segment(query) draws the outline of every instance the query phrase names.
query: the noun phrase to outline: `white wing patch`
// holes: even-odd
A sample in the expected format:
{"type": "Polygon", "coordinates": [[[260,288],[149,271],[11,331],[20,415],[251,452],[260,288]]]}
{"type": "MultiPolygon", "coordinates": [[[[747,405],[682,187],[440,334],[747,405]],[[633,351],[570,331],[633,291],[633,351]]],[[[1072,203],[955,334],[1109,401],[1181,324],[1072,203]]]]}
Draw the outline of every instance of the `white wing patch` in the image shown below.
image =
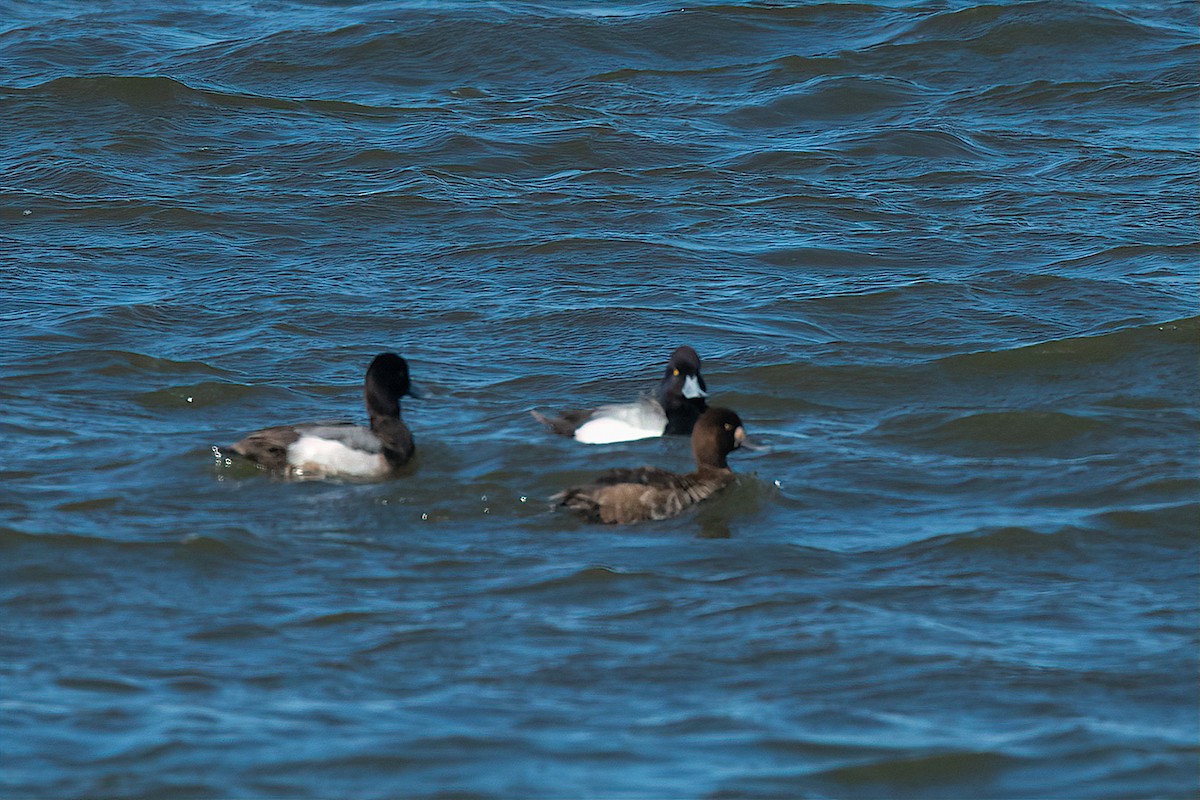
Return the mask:
{"type": "Polygon", "coordinates": [[[590,420],[575,431],[574,438],[581,443],[592,444],[605,444],[662,436],[667,424],[666,414],[659,403],[652,399],[646,398],[636,403],[604,406],[597,409],[590,420]]]}
{"type": "Polygon", "coordinates": [[[359,477],[373,477],[385,475],[390,469],[381,452],[371,453],[349,447],[341,442],[312,435],[304,434],[288,448],[288,462],[292,470],[305,477],[316,477],[328,475],[345,475],[359,477]]]}

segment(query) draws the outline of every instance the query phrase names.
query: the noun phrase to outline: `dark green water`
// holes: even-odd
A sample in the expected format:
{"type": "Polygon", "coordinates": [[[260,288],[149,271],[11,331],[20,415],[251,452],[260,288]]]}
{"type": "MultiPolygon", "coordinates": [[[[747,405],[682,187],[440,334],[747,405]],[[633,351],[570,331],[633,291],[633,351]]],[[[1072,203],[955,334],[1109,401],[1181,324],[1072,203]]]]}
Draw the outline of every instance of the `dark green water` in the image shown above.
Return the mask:
{"type": "Polygon", "coordinates": [[[1076,798],[1193,797],[1199,787],[1200,377],[1197,9],[1193,2],[533,3],[205,3],[203,9],[0,1],[0,796],[16,798],[537,797],[1076,798]],[[688,442],[671,438],[591,448],[548,436],[527,412],[631,399],[652,387],[677,344],[699,350],[713,401],[736,409],[764,450],[732,456],[739,484],[685,517],[628,529],[591,527],[549,507],[549,495],[608,466],[689,466],[688,442]],[[361,373],[380,350],[405,354],[424,398],[404,403],[419,459],[394,481],[290,483],[214,460],[210,449],[270,424],[362,416],[361,373]]]}

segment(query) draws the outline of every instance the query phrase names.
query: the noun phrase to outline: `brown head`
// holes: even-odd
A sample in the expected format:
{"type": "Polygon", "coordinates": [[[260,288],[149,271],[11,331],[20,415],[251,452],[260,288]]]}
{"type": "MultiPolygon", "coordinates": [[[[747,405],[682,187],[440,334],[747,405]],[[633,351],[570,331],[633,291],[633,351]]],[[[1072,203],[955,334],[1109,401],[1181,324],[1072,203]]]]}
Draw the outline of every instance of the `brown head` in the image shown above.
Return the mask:
{"type": "Polygon", "coordinates": [[[726,408],[710,408],[699,417],[692,432],[692,448],[698,467],[707,466],[728,469],[726,457],[729,453],[740,447],[745,438],[745,430],[742,422],[736,413],[726,408]]]}

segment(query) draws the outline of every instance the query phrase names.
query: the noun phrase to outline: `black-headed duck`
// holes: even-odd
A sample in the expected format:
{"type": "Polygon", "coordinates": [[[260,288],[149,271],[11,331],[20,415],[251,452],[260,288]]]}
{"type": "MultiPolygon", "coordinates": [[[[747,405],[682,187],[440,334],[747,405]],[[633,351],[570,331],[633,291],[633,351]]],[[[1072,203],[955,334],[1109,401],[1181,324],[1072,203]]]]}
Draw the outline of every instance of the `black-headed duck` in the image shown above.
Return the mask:
{"type": "Polygon", "coordinates": [[[315,423],[272,427],[252,433],[232,446],[233,451],[267,469],[286,472],[289,477],[315,478],[336,476],[370,478],[384,477],[407,463],[415,452],[413,436],[400,417],[400,397],[411,393],[409,370],[406,360],[393,353],[383,353],[373,359],[367,371],[364,384],[365,405],[370,419],[370,428],[350,423],[315,423]]]}
{"type": "Polygon", "coordinates": [[[706,409],[706,384],[700,372],[700,360],[695,350],[688,346],[681,346],[672,353],[659,386],[656,398],[645,398],[633,403],[606,405],[595,409],[564,412],[553,418],[534,411],[530,413],[554,432],[588,444],[602,444],[635,440],[666,435],[689,435],[699,417],[706,409]]]}

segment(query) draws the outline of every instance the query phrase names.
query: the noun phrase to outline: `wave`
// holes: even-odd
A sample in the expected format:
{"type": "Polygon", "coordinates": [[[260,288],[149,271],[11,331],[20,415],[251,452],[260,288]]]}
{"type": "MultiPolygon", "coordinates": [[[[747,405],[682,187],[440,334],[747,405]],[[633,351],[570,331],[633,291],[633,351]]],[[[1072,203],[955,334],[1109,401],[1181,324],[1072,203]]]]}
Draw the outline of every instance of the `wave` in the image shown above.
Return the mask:
{"type": "Polygon", "coordinates": [[[626,572],[602,566],[596,566],[576,570],[568,574],[560,575],[529,583],[495,587],[492,592],[499,595],[576,589],[588,592],[608,592],[616,590],[617,584],[628,581],[638,582],[646,580],[660,581],[662,577],[652,572],[626,572]]]}
{"type": "Polygon", "coordinates": [[[892,417],[878,426],[873,433],[888,440],[977,457],[1010,453],[1032,454],[1050,450],[1061,453],[1064,444],[1104,428],[1100,420],[1059,411],[1047,411],[1018,409],[962,413],[956,412],[922,412],[892,417]]]}
{"type": "Polygon", "coordinates": [[[268,387],[225,382],[204,381],[192,384],[178,384],[141,393],[136,396],[136,402],[148,409],[165,409],[187,407],[200,408],[247,402],[251,398],[271,398],[276,391],[268,387]]]}
{"type": "Polygon", "coordinates": [[[91,676],[62,676],[55,681],[57,685],[63,688],[108,694],[137,694],[147,691],[146,687],[138,683],[112,678],[102,678],[91,676]]]}
{"type": "Polygon", "coordinates": [[[26,88],[7,87],[1,90],[20,98],[43,95],[71,103],[88,103],[119,102],[134,108],[148,111],[164,106],[190,105],[232,110],[259,109],[274,111],[301,110],[337,116],[352,116],[392,118],[410,112],[435,113],[450,112],[435,105],[399,106],[374,105],[342,100],[274,96],[224,90],[212,87],[193,86],[179,79],[162,75],[139,76],[132,75],[103,74],[90,76],[64,76],[26,88]]]}
{"type": "MultiPolygon", "coordinates": [[[[1069,257],[1052,263],[1047,267],[1057,272],[1070,269],[1088,268],[1118,264],[1130,264],[1144,261],[1153,264],[1148,270],[1138,273],[1139,277],[1174,276],[1178,272],[1162,269],[1166,263],[1181,268],[1191,268],[1194,272],[1194,265],[1200,262],[1200,242],[1172,244],[1123,244],[1110,247],[1085,255],[1069,257]]],[[[1054,281],[1069,281],[1074,286],[1077,278],[1066,278],[1059,275],[1041,274],[1027,276],[1024,280],[1045,284],[1054,281]]]]}
{"type": "MultiPolygon", "coordinates": [[[[1092,48],[1129,48],[1141,42],[1156,43],[1161,41],[1163,30],[1159,25],[1144,24],[1122,11],[1091,3],[1076,2],[1064,3],[1047,0],[1022,3],[981,3],[962,8],[937,12],[922,18],[889,40],[888,44],[933,44],[943,42],[967,43],[968,48],[998,57],[1025,48],[1059,48],[1064,40],[1085,41],[1092,48]]],[[[1178,30],[1181,39],[1187,31],[1178,30]]]]}
{"type": "MultiPolygon", "coordinates": [[[[917,562],[937,563],[942,570],[947,563],[960,563],[983,581],[989,564],[1021,558],[1044,569],[1061,568],[1061,572],[1050,573],[1062,580],[1080,580],[1077,564],[1110,558],[1112,554],[1153,547],[1170,554],[1195,553],[1198,545],[1194,532],[1200,517],[1200,502],[1190,501],[1165,503],[1153,507],[1111,508],[1084,515],[1079,524],[1048,524],[1044,529],[1022,525],[986,526],[961,532],[940,534],[897,546],[870,551],[872,556],[907,565],[917,562]]],[[[1095,497],[1092,502],[1103,502],[1105,498],[1095,497]]]]}
{"type": "MultiPolygon", "coordinates": [[[[1179,547],[1194,550],[1197,545],[1196,531],[1200,528],[1200,502],[1190,501],[1179,503],[1145,504],[1130,508],[1114,509],[1101,512],[1092,517],[1093,524],[1118,534],[1136,532],[1147,536],[1144,541],[1174,548],[1179,547]]],[[[1181,483],[1178,488],[1194,492],[1194,481],[1190,483],[1181,483]]]]}
{"type": "Polygon", "coordinates": [[[275,636],[280,633],[275,627],[253,623],[230,623],[191,632],[186,637],[191,640],[204,642],[249,639],[258,640],[275,636]]]}
{"type": "Polygon", "coordinates": [[[922,786],[925,791],[936,785],[958,785],[969,795],[969,786],[975,786],[982,776],[1004,769],[1020,761],[1014,757],[998,752],[978,750],[955,750],[924,755],[900,755],[859,764],[839,767],[819,773],[819,777],[844,786],[889,788],[893,791],[904,785],[922,786]]]}
{"type": "MultiPolygon", "coordinates": [[[[988,372],[1022,371],[1035,368],[1042,371],[1051,371],[1068,367],[1075,371],[1082,365],[1095,366],[1141,355],[1151,348],[1165,347],[1193,349],[1200,345],[1200,316],[1191,316],[1161,322],[1136,324],[1101,333],[1050,340],[1013,348],[952,355],[940,359],[937,364],[952,374],[988,372]]],[[[1068,283],[1074,287],[1075,281],[1050,276],[1029,279],[1068,283]]]]}
{"type": "Polygon", "coordinates": [[[1057,109],[1069,104],[1080,114],[1089,113],[1091,107],[1110,110],[1121,105],[1140,110],[1150,103],[1160,110],[1176,103],[1191,105],[1194,95],[1194,88],[1181,80],[1176,82],[1163,75],[1148,75],[1139,80],[1129,80],[1117,83],[1101,80],[1082,81],[1037,79],[1022,83],[993,85],[954,99],[950,107],[966,109],[974,108],[1015,111],[1036,111],[1044,109],[1057,109]]]}
{"type": "MultiPolygon", "coordinates": [[[[30,548],[49,548],[58,560],[72,553],[84,554],[94,550],[113,550],[128,553],[159,553],[166,552],[191,560],[236,562],[240,561],[257,562],[274,558],[278,555],[270,546],[260,541],[255,534],[240,529],[224,534],[191,534],[157,539],[125,540],[105,536],[76,533],[31,533],[9,528],[0,528],[0,552],[7,550],[11,553],[30,548]]],[[[36,570],[43,567],[31,567],[36,570]]]]}
{"type": "Polygon", "coordinates": [[[1067,526],[1048,531],[1042,531],[1023,526],[1004,526],[1000,527],[987,527],[963,533],[944,534],[877,552],[898,558],[906,562],[916,559],[929,559],[940,561],[947,557],[994,557],[1065,555],[1071,558],[1083,557],[1089,547],[1099,543],[1116,541],[1116,537],[1090,528],[1067,526]]]}
{"type": "Polygon", "coordinates": [[[935,128],[892,127],[849,136],[838,143],[838,150],[848,157],[869,158],[880,155],[936,160],[940,162],[965,160],[972,161],[981,160],[993,155],[992,151],[973,136],[963,131],[954,131],[935,128]]]}
{"type": "Polygon", "coordinates": [[[204,375],[218,377],[228,377],[232,374],[227,370],[200,361],[171,359],[128,350],[97,348],[81,348],[41,356],[28,360],[29,367],[21,371],[22,375],[35,376],[41,378],[66,373],[75,373],[81,368],[86,368],[89,372],[116,378],[154,376],[204,375]]]}
{"type": "MultiPolygon", "coordinates": [[[[922,90],[910,81],[887,77],[834,75],[814,78],[798,88],[790,85],[786,91],[777,91],[778,96],[764,103],[742,106],[724,115],[724,120],[737,127],[759,130],[774,127],[793,128],[800,119],[808,126],[819,120],[835,120],[852,117],[860,124],[865,119],[876,118],[896,111],[916,101],[922,94],[922,90]]],[[[758,94],[765,94],[760,87],[758,94]]]]}

